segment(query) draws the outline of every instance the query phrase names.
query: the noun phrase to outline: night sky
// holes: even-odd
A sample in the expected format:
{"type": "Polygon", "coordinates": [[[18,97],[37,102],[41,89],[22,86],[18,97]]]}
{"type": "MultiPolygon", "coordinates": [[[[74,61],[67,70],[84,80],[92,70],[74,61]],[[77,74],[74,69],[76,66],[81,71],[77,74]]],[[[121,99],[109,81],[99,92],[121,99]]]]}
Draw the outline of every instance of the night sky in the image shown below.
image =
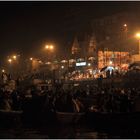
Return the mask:
{"type": "Polygon", "coordinates": [[[0,2],[0,46],[1,58],[5,55],[9,55],[10,53],[19,52],[23,54],[27,54],[34,53],[38,52],[44,44],[50,42],[54,44],[58,49],[63,49],[69,47],[75,35],[86,31],[90,30],[89,26],[90,21],[95,18],[104,16],[123,11],[132,11],[140,8],[140,2],[93,2],[95,1],[89,2],[49,2],[0,2]]]}

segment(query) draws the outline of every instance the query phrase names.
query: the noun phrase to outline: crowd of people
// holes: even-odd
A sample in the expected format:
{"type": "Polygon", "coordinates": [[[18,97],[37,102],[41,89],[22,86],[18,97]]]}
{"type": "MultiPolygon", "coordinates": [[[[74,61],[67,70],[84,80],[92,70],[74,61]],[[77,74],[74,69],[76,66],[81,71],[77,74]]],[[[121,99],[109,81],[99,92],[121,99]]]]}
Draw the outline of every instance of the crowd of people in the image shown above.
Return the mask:
{"type": "Polygon", "coordinates": [[[139,86],[137,87],[117,87],[112,84],[107,87],[102,85],[102,81],[103,77],[100,77],[98,82],[96,84],[92,82],[87,81],[83,84],[82,80],[77,84],[73,82],[68,84],[64,83],[54,83],[34,84],[30,85],[31,83],[27,83],[28,79],[29,78],[25,78],[25,83],[24,80],[16,79],[18,80],[11,80],[10,76],[7,78],[3,75],[4,81],[0,86],[0,109],[9,111],[14,110],[23,110],[24,113],[27,114],[27,117],[32,116],[38,116],[43,113],[48,115],[57,111],[62,112],[86,112],[90,111],[97,112],[134,112],[140,111],[140,90],[139,86]]]}
{"type": "Polygon", "coordinates": [[[137,101],[140,97],[140,88],[124,88],[108,87],[110,88],[101,87],[90,85],[84,85],[84,86],[80,84],[78,85],[68,85],[67,89],[64,88],[64,85],[61,84],[53,86],[44,85],[42,86],[29,86],[24,89],[20,89],[17,86],[15,90],[12,90],[6,87],[9,85],[4,84],[6,85],[1,86],[0,91],[0,109],[9,110],[21,110],[26,108],[27,109],[31,108],[31,110],[39,111],[48,110],[56,110],[64,112],[84,112],[89,110],[90,109],[103,112],[132,112],[136,109],[135,105],[137,101]],[[88,99],[91,99],[90,103],[89,104],[88,99]]]}

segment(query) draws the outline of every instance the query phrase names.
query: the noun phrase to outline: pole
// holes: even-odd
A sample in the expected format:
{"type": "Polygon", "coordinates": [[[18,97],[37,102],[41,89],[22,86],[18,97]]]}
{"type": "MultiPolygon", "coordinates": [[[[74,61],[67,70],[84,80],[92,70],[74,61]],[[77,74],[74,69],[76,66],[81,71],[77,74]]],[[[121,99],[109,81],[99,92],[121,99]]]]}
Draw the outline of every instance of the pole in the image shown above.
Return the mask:
{"type": "Polygon", "coordinates": [[[140,54],[140,38],[139,40],[139,56],[140,54]]]}
{"type": "Polygon", "coordinates": [[[120,69],[121,67],[121,50],[120,52],[120,69]]]}

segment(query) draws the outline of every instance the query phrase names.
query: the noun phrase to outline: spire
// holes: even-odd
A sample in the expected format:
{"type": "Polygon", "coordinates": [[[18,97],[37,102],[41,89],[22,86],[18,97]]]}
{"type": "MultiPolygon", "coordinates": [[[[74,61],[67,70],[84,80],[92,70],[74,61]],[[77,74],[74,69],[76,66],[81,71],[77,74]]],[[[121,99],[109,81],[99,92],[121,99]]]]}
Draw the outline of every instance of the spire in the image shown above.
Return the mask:
{"type": "Polygon", "coordinates": [[[96,50],[96,39],[94,34],[93,33],[89,41],[89,49],[88,50],[89,54],[93,54],[96,50]]]}
{"type": "Polygon", "coordinates": [[[77,38],[78,37],[75,37],[72,47],[72,54],[76,54],[79,53],[80,49],[79,44],[77,38]]]}

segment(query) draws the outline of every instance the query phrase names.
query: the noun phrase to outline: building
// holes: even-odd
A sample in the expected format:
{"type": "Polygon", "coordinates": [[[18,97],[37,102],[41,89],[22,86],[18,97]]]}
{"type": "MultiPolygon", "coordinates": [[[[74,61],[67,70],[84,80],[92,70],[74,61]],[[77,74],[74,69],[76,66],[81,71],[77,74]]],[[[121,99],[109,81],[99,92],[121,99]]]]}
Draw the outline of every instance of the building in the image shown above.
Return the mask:
{"type": "MultiPolygon", "coordinates": [[[[136,54],[138,50],[138,42],[136,38],[134,36],[135,31],[138,29],[138,23],[139,19],[138,19],[136,14],[131,13],[127,12],[122,12],[124,13],[118,13],[113,15],[92,20],[91,25],[92,29],[92,33],[88,35],[84,38],[80,40],[77,35],[77,39],[76,39],[73,44],[71,53],[73,54],[77,54],[76,60],[80,60],[78,58],[84,58],[84,61],[89,62],[91,62],[92,67],[101,69],[101,68],[106,66],[107,65],[111,65],[117,67],[124,67],[131,62],[130,57],[132,54],[136,54]]],[[[75,59],[75,57],[72,58],[75,59]]]]}
{"type": "Polygon", "coordinates": [[[80,54],[80,49],[78,41],[76,37],[75,37],[72,47],[71,51],[73,56],[73,57],[77,58],[80,54]]]}

